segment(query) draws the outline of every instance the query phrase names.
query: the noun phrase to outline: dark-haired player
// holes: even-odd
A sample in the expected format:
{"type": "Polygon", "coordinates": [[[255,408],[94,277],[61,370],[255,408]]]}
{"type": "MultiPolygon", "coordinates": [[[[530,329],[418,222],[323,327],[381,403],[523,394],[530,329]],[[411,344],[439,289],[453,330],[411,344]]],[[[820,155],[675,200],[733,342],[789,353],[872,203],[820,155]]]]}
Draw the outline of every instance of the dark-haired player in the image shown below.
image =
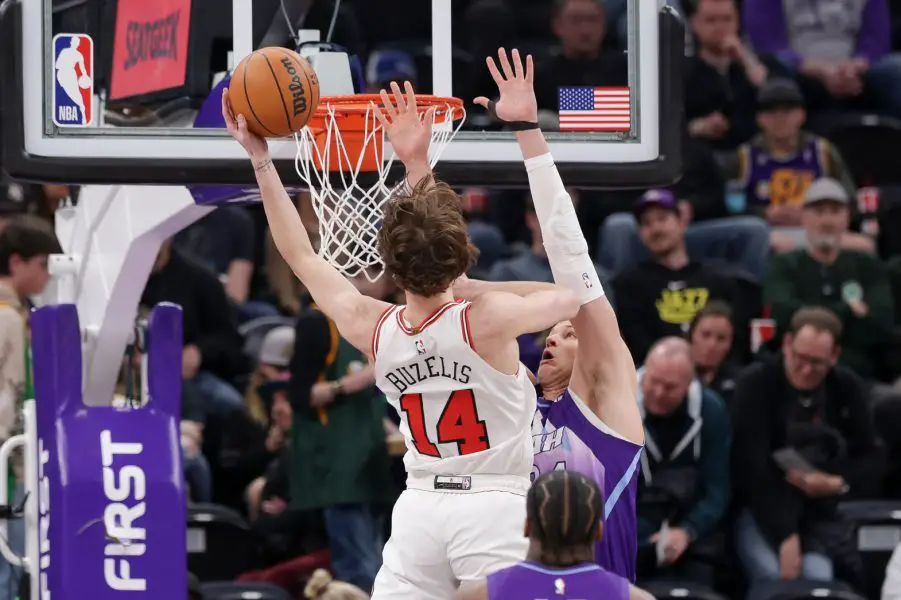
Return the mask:
{"type": "Polygon", "coordinates": [[[530,541],[525,561],[489,575],[486,580],[479,585],[459,590],[455,600],[546,600],[551,598],[589,600],[652,600],[650,594],[631,585],[627,579],[603,569],[595,563],[595,542],[603,538],[604,530],[603,520],[604,504],[603,495],[595,482],[584,475],[566,470],[547,473],[537,478],[527,495],[527,518],[525,524],[525,535],[530,541]]]}
{"type": "MultiPolygon", "coordinates": [[[[411,189],[400,191],[387,203],[379,236],[379,250],[386,267],[406,296],[406,306],[397,306],[362,295],[349,281],[314,251],[296,209],[284,189],[269,156],[265,140],[248,132],[245,117],[232,115],[226,92],[223,96],[223,112],[229,132],[250,154],[274,241],[286,261],[308,289],[319,308],[335,323],[342,337],[373,360],[378,386],[402,417],[400,428],[406,440],[407,488],[395,504],[391,539],[386,544],[372,596],[375,600],[447,600],[462,582],[474,581],[499,568],[515,564],[525,554],[526,542],[517,532],[525,516],[524,502],[532,464],[531,424],[536,397],[526,369],[520,365],[516,338],[523,333],[540,331],[575,314],[579,304],[574,293],[564,289],[543,290],[523,297],[501,292],[486,295],[473,302],[455,301],[450,285],[472,266],[476,253],[468,238],[461,200],[447,185],[432,180],[428,157],[432,119],[421,119],[411,85],[406,83],[406,95],[393,83],[394,99],[382,90],[384,112],[377,112],[395,154],[405,165],[411,189]]],[[[342,389],[336,382],[337,403],[342,401],[342,389]]]]}
{"type": "MultiPolygon", "coordinates": [[[[578,295],[581,306],[575,318],[558,322],[551,330],[537,374],[542,396],[533,423],[535,476],[559,469],[573,470],[594,478],[605,495],[605,535],[597,549],[597,563],[610,571],[634,581],[637,552],[636,509],[637,474],[645,434],[636,399],[637,379],[633,359],[620,335],[616,317],[597,276],[571,200],[564,187],[544,137],[537,124],[537,107],[532,81],[532,57],[527,57],[525,68],[516,49],[511,62],[503,48],[499,52],[500,70],[490,57],[487,64],[500,90],[499,102],[490,105],[485,97],[475,101],[494,110],[498,118],[516,124],[517,139],[524,157],[536,214],[541,227],[544,246],[556,283],[578,295]]],[[[474,284],[483,293],[501,290],[521,294],[532,294],[547,284],[510,283],[492,284],[474,284]]]]}

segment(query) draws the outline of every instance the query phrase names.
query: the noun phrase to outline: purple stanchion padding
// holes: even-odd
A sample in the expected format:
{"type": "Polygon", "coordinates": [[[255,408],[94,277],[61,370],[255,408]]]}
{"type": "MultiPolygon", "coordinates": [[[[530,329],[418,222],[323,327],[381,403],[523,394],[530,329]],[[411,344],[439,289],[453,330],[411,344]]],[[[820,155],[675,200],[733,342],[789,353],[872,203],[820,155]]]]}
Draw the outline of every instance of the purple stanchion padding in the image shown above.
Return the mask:
{"type": "MultiPolygon", "coordinates": [[[[196,204],[212,206],[226,204],[238,204],[256,202],[260,200],[259,190],[257,186],[237,186],[195,185],[188,188],[192,194],[196,204]]],[[[222,92],[230,83],[232,76],[228,75],[214,87],[204,102],[195,118],[194,128],[225,128],[225,123],[221,110],[221,100],[222,92]]],[[[297,194],[305,189],[301,187],[290,187],[286,180],[286,188],[289,194],[297,194]]],[[[251,170],[251,166],[248,159],[247,169],[251,170]]]]}
{"type": "Polygon", "coordinates": [[[40,486],[29,501],[39,503],[40,599],[67,600],[150,600],[185,598],[187,587],[185,498],[180,451],[180,394],[182,331],[180,307],[162,304],[152,311],[149,335],[155,347],[150,349],[149,404],[137,409],[85,406],[82,401],[82,360],[78,317],[74,304],[40,307],[32,316],[33,363],[38,431],[38,463],[40,486]]]}

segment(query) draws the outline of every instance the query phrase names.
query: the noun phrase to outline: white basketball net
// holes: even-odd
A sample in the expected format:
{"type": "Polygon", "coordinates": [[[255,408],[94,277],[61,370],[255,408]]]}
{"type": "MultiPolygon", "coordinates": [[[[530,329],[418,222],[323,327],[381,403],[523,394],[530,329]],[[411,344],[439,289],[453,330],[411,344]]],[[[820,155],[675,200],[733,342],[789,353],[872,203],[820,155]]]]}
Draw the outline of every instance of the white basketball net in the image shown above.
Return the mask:
{"type": "MultiPolygon", "coordinates": [[[[350,160],[342,138],[340,105],[332,105],[323,99],[327,112],[322,135],[327,136],[321,152],[315,133],[307,126],[296,134],[297,150],[295,164],[297,173],[309,188],[318,224],[320,240],[319,255],[346,276],[353,277],[362,273],[371,281],[375,281],[384,273],[384,265],[378,251],[377,239],[386,203],[394,192],[404,181],[389,183],[385,180],[396,157],[391,149],[388,159],[378,160],[378,171],[369,175],[376,176],[376,181],[367,187],[358,181],[363,160],[377,136],[383,136],[382,126],[375,116],[372,103],[366,110],[363,151],[358,159],[350,160]],[[349,170],[330,172],[328,167],[332,159],[331,152],[339,152],[342,165],[352,165],[349,170]]],[[[436,165],[442,152],[462,126],[465,116],[465,110],[447,103],[437,107],[432,125],[432,140],[429,150],[429,162],[432,167],[436,165]]],[[[382,152],[388,150],[387,141],[382,152]]]]}

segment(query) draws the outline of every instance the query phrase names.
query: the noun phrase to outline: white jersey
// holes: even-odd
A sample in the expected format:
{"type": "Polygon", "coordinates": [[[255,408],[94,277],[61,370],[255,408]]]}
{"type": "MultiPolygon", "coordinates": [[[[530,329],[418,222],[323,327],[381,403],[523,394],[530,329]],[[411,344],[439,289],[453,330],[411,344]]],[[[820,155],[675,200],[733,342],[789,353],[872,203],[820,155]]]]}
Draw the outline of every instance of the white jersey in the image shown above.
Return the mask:
{"type": "Polygon", "coordinates": [[[473,348],[469,330],[469,302],[458,301],[446,304],[434,312],[417,327],[413,327],[404,319],[404,306],[391,306],[380,318],[374,331],[372,352],[375,357],[376,384],[401,417],[400,430],[406,441],[405,466],[409,475],[475,475],[479,474],[529,476],[532,466],[531,422],[537,402],[535,388],[528,378],[527,369],[521,364],[515,376],[501,373],[486,363],[473,348]]]}

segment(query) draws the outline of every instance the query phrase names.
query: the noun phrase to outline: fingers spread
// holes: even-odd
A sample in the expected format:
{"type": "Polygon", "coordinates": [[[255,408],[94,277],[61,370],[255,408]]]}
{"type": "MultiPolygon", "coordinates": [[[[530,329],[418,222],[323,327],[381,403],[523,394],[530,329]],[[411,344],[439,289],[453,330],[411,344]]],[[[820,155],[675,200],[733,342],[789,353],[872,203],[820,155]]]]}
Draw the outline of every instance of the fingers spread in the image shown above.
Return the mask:
{"type": "Polygon", "coordinates": [[[513,79],[514,75],[512,68],[505,49],[501,47],[498,52],[502,70],[505,78],[508,80],[513,79]]]}
{"type": "Polygon", "coordinates": [[[514,49],[512,52],[512,56],[514,71],[514,73],[517,79],[524,79],[524,70],[521,58],[518,49],[514,49]]]}
{"type": "Polygon", "coordinates": [[[382,107],[384,111],[387,115],[393,122],[396,118],[397,114],[396,108],[394,104],[391,100],[386,90],[382,89],[380,92],[380,96],[382,103],[382,107]]]}
{"type": "Polygon", "coordinates": [[[405,81],[404,87],[406,94],[406,101],[407,105],[415,109],[417,106],[417,102],[414,90],[412,85],[410,81],[405,81]]]}
{"type": "Polygon", "coordinates": [[[504,84],[505,82],[504,78],[501,74],[497,67],[496,63],[492,57],[487,57],[486,61],[489,72],[497,85],[500,86],[504,84]]]}
{"type": "Polygon", "coordinates": [[[399,114],[400,113],[406,112],[406,108],[407,108],[405,99],[399,85],[395,82],[391,81],[391,87],[398,110],[399,114]]]}

